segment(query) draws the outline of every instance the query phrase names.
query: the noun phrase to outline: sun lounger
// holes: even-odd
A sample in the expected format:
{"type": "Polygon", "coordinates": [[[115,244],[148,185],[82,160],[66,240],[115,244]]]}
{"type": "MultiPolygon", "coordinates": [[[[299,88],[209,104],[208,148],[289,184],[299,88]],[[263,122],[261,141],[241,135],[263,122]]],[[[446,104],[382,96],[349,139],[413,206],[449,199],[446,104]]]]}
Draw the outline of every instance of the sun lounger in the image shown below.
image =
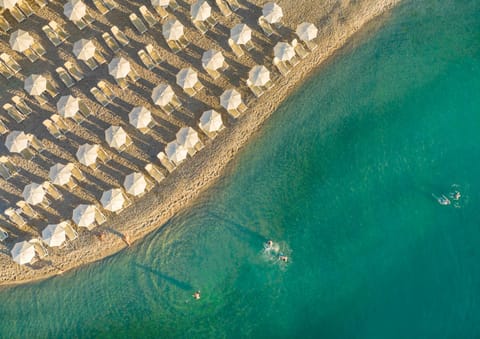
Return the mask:
{"type": "Polygon", "coordinates": [[[92,15],[89,10],[87,10],[85,15],[82,19],[84,20],[87,25],[88,25],[92,24],[95,20],[95,19],[92,15]]]}
{"type": "Polygon", "coordinates": [[[286,63],[281,62],[278,58],[274,57],[273,62],[273,63],[277,68],[282,75],[282,76],[286,76],[288,73],[290,69],[284,64],[286,63]]]}
{"type": "Polygon", "coordinates": [[[17,170],[15,166],[11,163],[10,159],[6,156],[0,156],[0,173],[4,179],[8,179],[12,176],[17,173],[17,170]]]}
{"type": "Polygon", "coordinates": [[[57,139],[64,139],[65,137],[65,136],[58,127],[54,124],[52,120],[48,119],[45,119],[42,123],[47,129],[50,134],[57,139]]]}
{"type": "Polygon", "coordinates": [[[57,114],[52,114],[50,117],[50,118],[57,127],[58,128],[62,131],[63,134],[65,134],[65,132],[69,131],[70,128],[68,126],[64,118],[57,114]]]}
{"type": "Polygon", "coordinates": [[[9,132],[9,129],[8,128],[2,120],[0,120],[0,135],[3,135],[9,132]]]}
{"type": "Polygon", "coordinates": [[[6,53],[2,53],[1,55],[0,53],[0,58],[11,71],[15,74],[21,71],[22,69],[20,65],[11,57],[6,53]]]}
{"type": "Polygon", "coordinates": [[[85,60],[82,61],[89,67],[89,69],[93,71],[94,70],[97,68],[98,68],[98,64],[95,59],[95,58],[92,57],[92,58],[85,60]]]}
{"type": "Polygon", "coordinates": [[[45,7],[47,4],[47,0],[34,0],[32,1],[36,4],[35,5],[39,7],[40,9],[45,7]]]}
{"type": "Polygon", "coordinates": [[[28,17],[29,17],[34,14],[34,12],[30,5],[29,5],[27,1],[23,0],[20,0],[17,4],[17,5],[24,14],[28,17]]]}
{"type": "Polygon", "coordinates": [[[129,18],[132,23],[139,33],[142,34],[146,32],[147,30],[147,28],[143,22],[135,13],[131,13],[129,16],[129,18]]]}
{"type": "Polygon", "coordinates": [[[79,103],[79,112],[83,117],[84,119],[88,117],[91,113],[90,110],[83,100],[80,100],[79,103]]]}
{"type": "Polygon", "coordinates": [[[106,7],[106,6],[102,0],[93,0],[93,3],[94,5],[102,15],[103,15],[107,14],[110,10],[110,9],[106,7]]]}
{"type": "Polygon", "coordinates": [[[31,219],[35,219],[39,217],[39,215],[28,203],[23,200],[21,200],[17,202],[16,205],[21,211],[21,213],[31,219]]]}
{"type": "Polygon", "coordinates": [[[18,23],[23,22],[26,18],[24,14],[20,11],[20,9],[15,6],[9,9],[9,11],[10,13],[18,23]]]}
{"type": "Polygon", "coordinates": [[[77,21],[73,21],[73,22],[77,27],[80,30],[82,30],[86,28],[87,27],[87,23],[83,20],[79,20],[77,21]]]}
{"type": "Polygon", "coordinates": [[[157,158],[161,161],[159,162],[169,171],[167,172],[172,172],[174,171],[176,167],[174,163],[170,161],[164,152],[160,152],[157,154],[157,158]]]}
{"type": "Polygon", "coordinates": [[[110,101],[113,101],[116,97],[112,90],[111,89],[106,82],[102,80],[97,83],[98,88],[105,94],[110,101]]]}
{"type": "Polygon", "coordinates": [[[240,7],[240,5],[238,1],[236,0],[225,0],[226,2],[233,11],[237,11],[240,7]]]}
{"type": "Polygon", "coordinates": [[[172,51],[173,53],[177,53],[181,51],[182,49],[181,45],[176,41],[170,40],[166,42],[168,43],[167,44],[172,51]]]}
{"type": "Polygon", "coordinates": [[[142,49],[140,49],[137,53],[140,58],[140,59],[145,66],[150,70],[154,68],[156,66],[152,58],[142,49]]]}
{"type": "Polygon", "coordinates": [[[42,186],[46,191],[54,200],[58,200],[63,197],[62,196],[62,195],[55,186],[48,181],[44,181],[46,182],[43,182],[42,186]]]}
{"type": "Polygon", "coordinates": [[[15,208],[9,207],[4,212],[4,213],[10,220],[12,222],[18,226],[22,226],[26,224],[26,220],[18,214],[18,213],[15,208]]]}
{"type": "Polygon", "coordinates": [[[239,45],[235,44],[231,38],[229,38],[228,41],[228,43],[230,47],[234,53],[238,58],[240,58],[244,55],[244,51],[243,50],[239,45]]]}
{"type": "Polygon", "coordinates": [[[105,96],[105,94],[96,87],[92,87],[90,90],[91,93],[95,98],[102,106],[106,106],[110,103],[109,99],[105,96]]]}
{"type": "Polygon", "coordinates": [[[93,57],[98,64],[101,65],[106,63],[107,62],[103,55],[100,51],[96,50],[93,57]]]}
{"type": "Polygon", "coordinates": [[[29,48],[30,49],[25,50],[23,53],[32,63],[38,60],[39,58],[38,54],[33,51],[33,50],[29,48]]]}
{"type": "Polygon", "coordinates": [[[72,241],[78,238],[78,234],[77,232],[72,226],[70,222],[65,221],[65,222],[61,223],[63,224],[63,228],[65,231],[65,233],[69,240],[72,241]]]}
{"type": "Polygon", "coordinates": [[[50,21],[48,25],[49,25],[60,38],[63,41],[67,40],[70,36],[70,34],[66,31],[59,25],[54,21],[50,21]]]}
{"type": "Polygon", "coordinates": [[[138,82],[140,79],[140,77],[136,71],[132,68],[131,69],[129,73],[128,72],[128,77],[134,82],[138,82]]]}
{"type": "Polygon", "coordinates": [[[225,0],[215,0],[215,2],[216,4],[223,16],[227,17],[231,15],[232,13],[232,12],[228,6],[224,1],[225,0]]]}
{"type": "Polygon", "coordinates": [[[56,71],[59,76],[61,80],[65,85],[68,88],[72,87],[75,83],[75,82],[73,79],[66,70],[62,67],[58,67],[57,69],[56,67],[56,71]]]}
{"type": "Polygon", "coordinates": [[[164,7],[160,6],[154,6],[155,11],[159,14],[162,19],[165,19],[169,14],[164,7]]]}
{"type": "Polygon", "coordinates": [[[116,40],[123,46],[124,46],[128,45],[130,41],[126,35],[116,26],[112,26],[111,29],[111,31],[116,40]]]}
{"type": "Polygon", "coordinates": [[[156,26],[155,25],[159,22],[157,20],[152,13],[148,10],[146,6],[141,6],[140,8],[139,6],[139,11],[143,18],[149,26],[150,27],[156,26]]]}
{"type": "Polygon", "coordinates": [[[36,54],[41,57],[42,56],[46,54],[46,50],[44,48],[39,42],[35,42],[31,47],[36,54]]]}
{"type": "Polygon", "coordinates": [[[11,28],[10,23],[4,18],[2,14],[0,14],[0,29],[4,31],[4,32],[8,32],[11,28]]]}
{"type": "Polygon", "coordinates": [[[149,176],[153,178],[156,182],[161,182],[165,177],[164,175],[158,167],[152,163],[150,163],[145,166],[145,169],[149,176]]]}
{"type": "Polygon", "coordinates": [[[50,26],[46,25],[42,27],[43,32],[44,32],[49,40],[55,47],[59,46],[62,42],[62,41],[59,36],[50,26]]]}
{"type": "Polygon", "coordinates": [[[204,21],[200,21],[196,20],[192,22],[195,27],[202,33],[205,34],[208,30],[208,28],[204,21]]]}
{"type": "Polygon", "coordinates": [[[22,98],[18,96],[14,96],[13,95],[12,100],[19,111],[23,114],[27,116],[32,113],[32,110],[22,98]]]}
{"type": "Polygon", "coordinates": [[[114,0],[113,0],[103,0],[104,4],[111,10],[119,6],[118,5],[114,0]]]}
{"type": "Polygon", "coordinates": [[[0,74],[7,79],[9,79],[14,76],[14,73],[8,68],[7,67],[4,63],[0,62],[0,74]]]}
{"type": "Polygon", "coordinates": [[[117,53],[119,50],[120,52],[120,47],[116,40],[114,40],[112,36],[107,32],[103,32],[102,37],[104,40],[106,44],[112,51],[112,52],[117,53]]]}
{"type": "Polygon", "coordinates": [[[258,20],[258,23],[259,25],[262,29],[264,33],[267,37],[270,37],[274,32],[271,26],[265,19],[263,16],[260,16],[258,20]]]}
{"type": "Polygon", "coordinates": [[[73,78],[77,81],[78,81],[82,80],[84,76],[81,70],[76,65],[71,62],[67,61],[64,65],[67,70],[73,78]]]}
{"type": "Polygon", "coordinates": [[[157,50],[156,50],[152,44],[147,44],[149,45],[146,45],[145,49],[149,55],[152,59],[157,65],[162,63],[163,61],[162,57],[160,55],[157,50]]]}
{"type": "Polygon", "coordinates": [[[297,39],[293,39],[291,43],[292,47],[293,46],[296,53],[297,54],[303,59],[309,54],[309,53],[301,43],[299,43],[297,39]]]}
{"type": "Polygon", "coordinates": [[[27,117],[21,113],[18,109],[9,103],[7,103],[3,105],[3,109],[6,111],[8,115],[14,119],[17,123],[20,123],[27,117]]]}

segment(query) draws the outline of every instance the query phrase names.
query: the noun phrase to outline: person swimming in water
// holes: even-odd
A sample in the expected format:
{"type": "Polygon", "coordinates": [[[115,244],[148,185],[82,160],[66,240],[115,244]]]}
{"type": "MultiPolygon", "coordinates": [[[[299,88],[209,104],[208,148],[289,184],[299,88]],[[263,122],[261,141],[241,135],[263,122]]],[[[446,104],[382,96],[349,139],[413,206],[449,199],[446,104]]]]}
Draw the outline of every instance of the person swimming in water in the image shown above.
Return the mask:
{"type": "Polygon", "coordinates": [[[453,194],[453,199],[457,201],[461,198],[461,193],[459,191],[455,191],[453,194]]]}
{"type": "Polygon", "coordinates": [[[288,257],[284,255],[280,255],[282,256],[279,256],[279,260],[283,262],[288,262],[288,257]]]}
{"type": "Polygon", "coordinates": [[[266,250],[269,250],[273,248],[273,242],[272,240],[268,240],[265,244],[265,246],[264,244],[266,250]]]}
{"type": "Polygon", "coordinates": [[[192,295],[195,300],[199,300],[201,296],[200,295],[200,291],[197,291],[192,295]]]}

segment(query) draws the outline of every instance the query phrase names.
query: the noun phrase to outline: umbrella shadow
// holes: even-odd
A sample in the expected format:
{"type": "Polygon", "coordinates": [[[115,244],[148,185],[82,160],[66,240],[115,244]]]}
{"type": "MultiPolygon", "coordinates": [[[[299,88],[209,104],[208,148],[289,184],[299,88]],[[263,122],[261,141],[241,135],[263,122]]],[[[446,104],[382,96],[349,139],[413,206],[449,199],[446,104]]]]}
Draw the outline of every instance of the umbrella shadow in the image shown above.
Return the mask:
{"type": "Polygon", "coordinates": [[[193,288],[189,283],[181,281],[175,278],[165,274],[157,270],[155,270],[150,267],[141,264],[135,263],[134,264],[135,266],[145,271],[155,275],[159,278],[173,285],[186,291],[190,291],[194,289],[193,288]]]}

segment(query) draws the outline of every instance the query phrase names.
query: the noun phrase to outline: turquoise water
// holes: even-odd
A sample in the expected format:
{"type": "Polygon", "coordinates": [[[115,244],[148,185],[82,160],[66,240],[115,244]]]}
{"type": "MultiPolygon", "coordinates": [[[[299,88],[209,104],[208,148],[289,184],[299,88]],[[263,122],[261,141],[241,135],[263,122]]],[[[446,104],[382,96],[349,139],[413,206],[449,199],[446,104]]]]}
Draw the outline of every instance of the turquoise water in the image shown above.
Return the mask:
{"type": "Polygon", "coordinates": [[[479,338],[480,326],[480,196],[480,1],[406,1],[378,32],[353,43],[290,98],[235,161],[223,179],[201,197],[193,207],[169,221],[168,225],[132,248],[106,260],[43,282],[0,291],[0,337],[147,337],[370,338],[479,338]],[[262,253],[262,243],[272,238],[292,260],[285,266],[262,253]],[[448,194],[456,183],[463,194],[457,207],[437,205],[431,194],[448,194]],[[199,288],[203,296],[195,302],[190,295],[199,288]]]}

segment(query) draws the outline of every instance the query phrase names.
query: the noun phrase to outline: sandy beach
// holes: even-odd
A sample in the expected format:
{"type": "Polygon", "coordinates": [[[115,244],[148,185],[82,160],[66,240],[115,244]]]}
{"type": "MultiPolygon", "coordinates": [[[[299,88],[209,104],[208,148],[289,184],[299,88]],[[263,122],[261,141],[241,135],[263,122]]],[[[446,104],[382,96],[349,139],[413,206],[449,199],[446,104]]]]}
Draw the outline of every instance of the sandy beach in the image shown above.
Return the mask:
{"type": "MultiPolygon", "coordinates": [[[[78,238],[61,249],[49,249],[49,255],[29,266],[20,266],[12,261],[10,250],[15,242],[38,236],[46,221],[31,222],[31,227],[23,229],[4,227],[10,234],[10,238],[0,245],[0,285],[11,285],[47,278],[104,258],[128,247],[121,234],[128,234],[132,243],[164,225],[173,216],[193,202],[202,192],[223,175],[228,164],[283,101],[319,67],[352,37],[374,19],[379,23],[400,0],[325,1],[321,3],[315,0],[278,0],[284,12],[283,22],[287,36],[266,38],[255,23],[265,1],[241,2],[243,8],[229,18],[225,18],[215,11],[220,23],[213,33],[201,34],[188,22],[190,1],[182,5],[177,15],[187,28],[187,39],[194,42],[190,52],[175,55],[169,52],[162,37],[154,38],[155,33],[160,34],[161,25],[142,35],[136,33],[125,15],[144,3],[119,0],[120,8],[106,17],[94,11],[96,22],[90,35],[100,40],[102,30],[113,23],[122,28],[131,41],[130,46],[119,53],[130,61],[143,80],[125,90],[112,86],[118,98],[113,105],[103,107],[93,100],[88,90],[103,78],[113,82],[105,66],[87,74],[86,78],[70,89],[61,86],[61,95],[71,93],[88,101],[89,106],[95,113],[93,119],[80,126],[72,123],[68,141],[59,142],[51,137],[39,122],[55,112],[55,104],[39,107],[32,101],[28,101],[38,114],[12,129],[23,129],[35,134],[48,147],[43,155],[28,161],[17,155],[12,156],[14,164],[21,168],[20,174],[9,180],[0,179],[2,200],[0,205],[5,208],[21,199],[22,188],[31,181],[48,180],[48,167],[57,162],[75,161],[74,155],[77,146],[87,141],[103,144],[103,130],[111,124],[123,125],[136,144],[121,154],[112,151],[112,161],[101,167],[99,172],[89,177],[88,188],[72,192],[62,191],[65,201],[60,205],[53,205],[45,212],[52,220],[64,220],[71,216],[72,206],[81,202],[98,200],[104,189],[121,186],[125,173],[136,171],[155,158],[181,127],[191,126],[198,130],[198,120],[203,111],[212,108],[220,112],[226,126],[213,141],[201,135],[205,148],[180,165],[174,172],[167,174],[163,181],[119,214],[107,213],[108,221],[91,231],[80,229],[78,238]],[[315,42],[320,46],[299,63],[287,77],[282,77],[275,69],[274,88],[257,99],[239,77],[246,78],[249,69],[257,63],[264,63],[273,71],[271,60],[273,47],[278,41],[291,40],[296,26],[305,21],[314,23],[320,30],[315,42]],[[175,83],[174,75],[179,69],[189,65],[196,69],[205,88],[192,99],[175,89],[184,104],[181,110],[168,116],[151,103],[150,96],[152,88],[161,82],[175,83]],[[246,22],[254,31],[255,52],[239,60],[225,44],[229,29],[239,22],[246,22]],[[236,72],[213,81],[201,69],[201,52],[211,48],[220,48],[236,72]],[[153,112],[157,123],[153,132],[145,136],[137,132],[128,123],[128,113],[132,106],[143,105],[153,112]],[[249,109],[235,120],[219,106],[218,98],[225,88],[238,87],[249,109]],[[168,65],[161,70],[148,71],[135,57],[136,51],[148,43],[153,43],[160,47],[168,65]],[[100,240],[97,235],[102,230],[106,236],[100,240]]],[[[49,20],[66,23],[61,3],[53,2],[18,27],[37,34],[51,58],[33,63],[23,63],[22,75],[42,72],[38,69],[44,66],[50,71],[57,65],[73,59],[71,52],[72,45],[83,33],[73,30],[68,42],[56,48],[41,33],[41,27],[49,20]]],[[[18,77],[9,81],[0,80],[0,105],[7,103],[14,94],[29,100],[23,90],[23,78],[18,77]]],[[[0,35],[0,51],[10,51],[7,34],[0,35]]],[[[109,61],[114,54],[104,48],[104,53],[109,61]]],[[[2,155],[9,153],[2,144],[0,151],[2,155]]]]}

